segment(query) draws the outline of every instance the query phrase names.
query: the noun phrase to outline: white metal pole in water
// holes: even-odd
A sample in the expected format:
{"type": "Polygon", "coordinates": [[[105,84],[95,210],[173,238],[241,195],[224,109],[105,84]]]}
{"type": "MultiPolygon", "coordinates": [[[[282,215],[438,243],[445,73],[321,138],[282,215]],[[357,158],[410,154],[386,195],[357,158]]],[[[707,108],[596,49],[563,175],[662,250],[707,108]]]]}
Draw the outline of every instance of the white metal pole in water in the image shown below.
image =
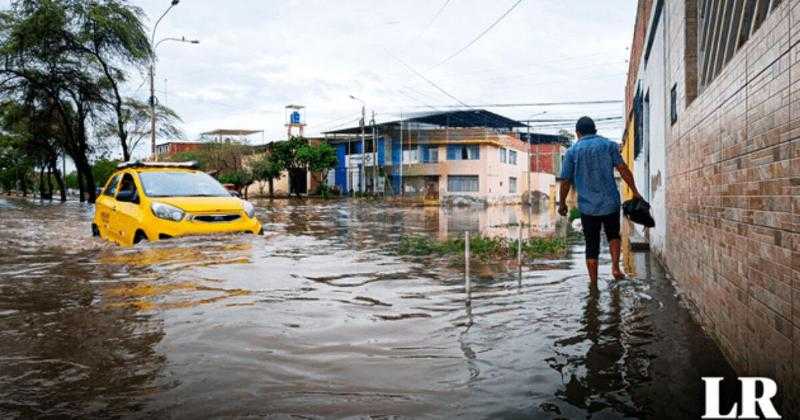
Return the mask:
{"type": "Polygon", "coordinates": [[[469,231],[466,231],[465,234],[465,290],[468,295],[471,293],[470,274],[470,248],[469,231]]]}
{"type": "Polygon", "coordinates": [[[532,205],[531,192],[532,191],[531,184],[532,180],[531,179],[531,164],[532,166],[531,157],[531,153],[532,143],[530,135],[530,121],[527,124],[527,138],[529,146],[528,150],[527,163],[527,169],[528,199],[528,203],[529,209],[532,205]]]}
{"type": "Polygon", "coordinates": [[[522,224],[520,221],[518,228],[518,239],[517,248],[518,266],[522,268],[522,224]]]}
{"type": "Polygon", "coordinates": [[[399,183],[399,195],[403,195],[404,190],[403,185],[403,124],[404,126],[403,117],[403,113],[401,110],[400,123],[400,145],[399,149],[400,156],[399,163],[400,169],[399,174],[400,178],[399,183]]]}
{"type": "Polygon", "coordinates": [[[361,112],[362,115],[360,123],[361,127],[361,163],[359,173],[359,191],[363,193],[365,190],[366,183],[365,182],[365,173],[366,175],[365,166],[366,162],[365,135],[365,127],[366,123],[365,118],[365,107],[363,104],[361,112]]]}

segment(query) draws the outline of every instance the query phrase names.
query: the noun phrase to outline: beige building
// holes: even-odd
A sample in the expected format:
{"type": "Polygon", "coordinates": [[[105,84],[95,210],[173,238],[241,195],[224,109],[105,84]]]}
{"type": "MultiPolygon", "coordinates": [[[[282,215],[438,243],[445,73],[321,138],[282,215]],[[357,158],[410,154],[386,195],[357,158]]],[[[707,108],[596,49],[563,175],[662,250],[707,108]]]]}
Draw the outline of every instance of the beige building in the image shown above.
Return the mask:
{"type": "Polygon", "coordinates": [[[530,172],[529,147],[513,129],[525,126],[521,123],[484,110],[470,110],[433,113],[381,124],[367,130],[368,136],[364,143],[365,155],[361,151],[360,127],[356,127],[327,133],[329,142],[336,147],[340,165],[330,176],[329,182],[345,192],[365,190],[418,199],[432,204],[451,205],[489,205],[518,204],[527,199],[528,185],[538,186],[540,196],[549,196],[556,179],[550,174],[530,172]]]}

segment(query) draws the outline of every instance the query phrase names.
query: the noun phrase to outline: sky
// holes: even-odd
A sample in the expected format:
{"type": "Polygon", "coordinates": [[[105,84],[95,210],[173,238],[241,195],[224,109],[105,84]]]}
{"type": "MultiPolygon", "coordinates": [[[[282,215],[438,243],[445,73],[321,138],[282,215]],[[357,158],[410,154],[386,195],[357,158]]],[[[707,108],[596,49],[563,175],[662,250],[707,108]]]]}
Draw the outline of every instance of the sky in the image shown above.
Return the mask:
{"type": "MultiPolygon", "coordinates": [[[[368,114],[374,111],[378,122],[396,119],[402,114],[446,109],[446,105],[470,105],[606,100],[622,100],[636,9],[632,0],[450,0],[400,1],[378,0],[182,0],[159,23],[155,38],[182,37],[200,40],[199,44],[164,42],[157,48],[156,89],[160,102],[174,109],[182,118],[187,139],[197,139],[201,132],[219,128],[264,130],[264,141],[285,139],[285,105],[305,105],[306,135],[357,125],[362,103],[349,97],[356,96],[366,104],[368,114]],[[507,15],[476,41],[471,42],[508,11],[507,15]]],[[[623,115],[622,103],[586,106],[483,107],[511,118],[577,118],[583,115],[602,117],[623,115]]],[[[149,31],[171,0],[130,0],[130,4],[143,8],[149,31]]],[[[124,89],[127,95],[147,100],[146,72],[133,70],[124,89]]],[[[600,133],[617,140],[621,135],[621,123],[599,126],[600,133]]],[[[535,131],[556,132],[560,127],[544,127],[535,131]]],[[[148,153],[146,144],[138,154],[148,153]]]]}

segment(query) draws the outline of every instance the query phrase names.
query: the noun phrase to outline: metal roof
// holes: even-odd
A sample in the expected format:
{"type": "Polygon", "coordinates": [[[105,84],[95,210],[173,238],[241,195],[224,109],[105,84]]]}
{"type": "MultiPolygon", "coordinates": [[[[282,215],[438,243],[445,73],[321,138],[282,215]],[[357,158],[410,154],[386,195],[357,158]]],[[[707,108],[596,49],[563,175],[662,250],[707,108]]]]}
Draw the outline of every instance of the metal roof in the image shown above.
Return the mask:
{"type": "MultiPolygon", "coordinates": [[[[469,110],[439,111],[424,113],[418,113],[411,117],[400,120],[397,120],[376,124],[377,127],[398,126],[402,123],[415,123],[428,124],[441,127],[458,127],[462,128],[473,127],[479,127],[501,129],[510,129],[522,127],[527,127],[523,123],[483,109],[469,110]]],[[[359,126],[324,132],[324,134],[361,134],[361,126],[359,126]]]]}
{"type": "Polygon", "coordinates": [[[248,135],[262,132],[263,130],[234,129],[218,129],[212,131],[201,133],[201,136],[206,135],[225,135],[240,136],[244,136],[248,135]]]}
{"type": "Polygon", "coordinates": [[[156,162],[136,160],[136,161],[122,162],[117,165],[117,169],[136,168],[174,168],[197,169],[198,165],[196,161],[178,162],[156,162]]]}
{"type": "Polygon", "coordinates": [[[560,144],[566,147],[570,147],[571,141],[567,136],[536,133],[531,133],[519,132],[520,138],[523,142],[527,142],[533,144],[560,144]]]}

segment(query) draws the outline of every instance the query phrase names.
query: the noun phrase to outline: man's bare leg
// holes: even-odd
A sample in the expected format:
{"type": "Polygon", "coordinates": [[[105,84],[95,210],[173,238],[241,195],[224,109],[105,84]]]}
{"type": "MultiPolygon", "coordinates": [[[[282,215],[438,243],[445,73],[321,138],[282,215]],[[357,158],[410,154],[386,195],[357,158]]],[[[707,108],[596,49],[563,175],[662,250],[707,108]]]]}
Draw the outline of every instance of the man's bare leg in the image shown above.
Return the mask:
{"type": "Polygon", "coordinates": [[[609,246],[612,259],[612,274],[615,279],[619,280],[624,278],[625,276],[621,269],[619,265],[621,253],[621,239],[614,239],[610,241],[609,246]]]}
{"type": "Polygon", "coordinates": [[[590,279],[591,283],[596,284],[598,277],[598,259],[586,259],[586,264],[590,279]]]}

